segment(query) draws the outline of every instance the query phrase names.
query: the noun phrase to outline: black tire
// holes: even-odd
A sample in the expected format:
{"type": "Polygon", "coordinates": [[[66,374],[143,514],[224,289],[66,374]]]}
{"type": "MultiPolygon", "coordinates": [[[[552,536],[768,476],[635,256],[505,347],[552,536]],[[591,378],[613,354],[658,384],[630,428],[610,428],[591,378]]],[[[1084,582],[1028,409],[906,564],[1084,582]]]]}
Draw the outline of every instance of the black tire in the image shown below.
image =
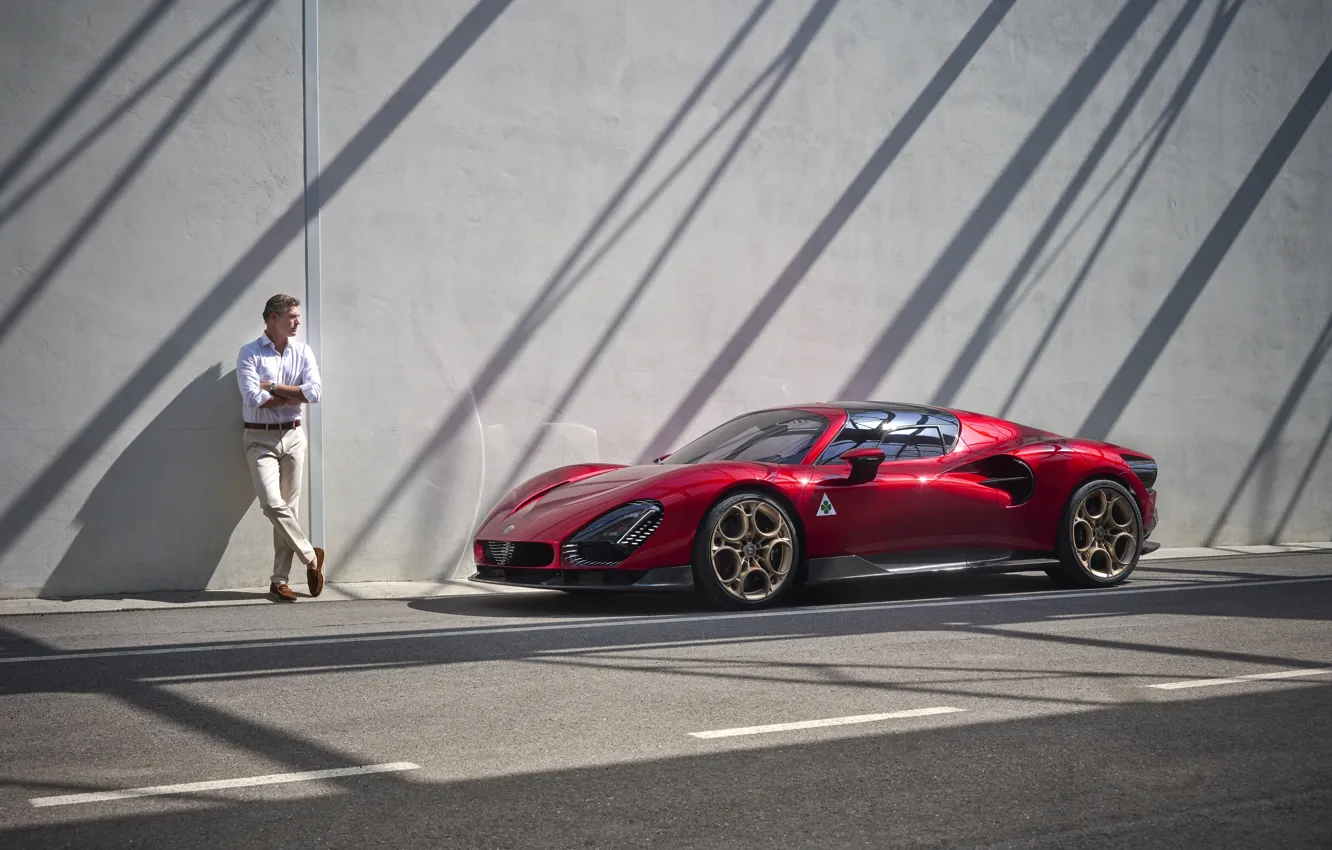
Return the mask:
{"type": "Polygon", "coordinates": [[[761,490],[743,490],[729,495],[715,503],[702,519],[695,535],[691,558],[695,587],[712,606],[734,610],[754,610],[773,606],[786,599],[797,582],[797,569],[801,562],[801,544],[792,514],[776,498],[761,490]],[[720,567],[714,567],[713,554],[714,537],[725,532],[719,525],[725,517],[727,530],[734,532],[737,528],[736,510],[745,517],[757,516],[754,526],[757,539],[745,539],[737,544],[718,536],[740,559],[733,574],[729,568],[732,555],[722,554],[719,558],[720,567]],[[730,590],[723,576],[735,575],[730,590]],[[782,541],[777,546],[764,540],[782,541]]]}
{"type": "Polygon", "coordinates": [[[1060,586],[1083,588],[1110,587],[1124,582],[1135,568],[1141,554],[1144,538],[1141,510],[1131,491],[1113,479],[1094,479],[1083,484],[1070,497],[1061,516],[1057,542],[1059,566],[1044,570],[1060,586]],[[1101,511],[1097,513],[1098,499],[1107,499],[1101,511]]]}

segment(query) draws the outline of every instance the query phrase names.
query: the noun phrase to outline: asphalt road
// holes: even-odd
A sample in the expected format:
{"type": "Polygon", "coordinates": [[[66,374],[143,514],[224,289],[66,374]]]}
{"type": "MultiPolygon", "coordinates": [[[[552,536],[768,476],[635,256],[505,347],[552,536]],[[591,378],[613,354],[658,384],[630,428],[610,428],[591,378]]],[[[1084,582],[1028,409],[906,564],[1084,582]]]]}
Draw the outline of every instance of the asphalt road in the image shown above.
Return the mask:
{"type": "Polygon", "coordinates": [[[304,847],[308,846],[557,847],[1332,847],[1332,558],[1324,553],[1145,564],[1121,589],[1057,592],[1041,574],[903,579],[807,594],[798,604],[760,615],[721,615],[677,597],[575,597],[543,592],[435,599],[8,617],[0,627],[0,846],[304,847]],[[165,787],[148,795],[108,800],[99,793],[165,787]]]}

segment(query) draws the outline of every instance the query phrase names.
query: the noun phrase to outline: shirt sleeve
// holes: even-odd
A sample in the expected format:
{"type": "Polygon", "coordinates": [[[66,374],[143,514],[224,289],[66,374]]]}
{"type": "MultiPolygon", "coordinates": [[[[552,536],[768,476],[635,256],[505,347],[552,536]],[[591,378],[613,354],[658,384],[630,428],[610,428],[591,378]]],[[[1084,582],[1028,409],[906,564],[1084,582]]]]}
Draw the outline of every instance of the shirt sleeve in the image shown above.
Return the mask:
{"type": "Polygon", "coordinates": [[[312,351],[309,346],[305,346],[302,371],[300,377],[300,388],[308,403],[319,403],[322,392],[322,386],[319,371],[312,351]]]}
{"type": "Polygon", "coordinates": [[[249,351],[248,346],[240,350],[236,365],[236,371],[237,379],[242,398],[246,406],[254,408],[259,408],[271,399],[271,393],[261,389],[256,359],[253,353],[249,351]]]}

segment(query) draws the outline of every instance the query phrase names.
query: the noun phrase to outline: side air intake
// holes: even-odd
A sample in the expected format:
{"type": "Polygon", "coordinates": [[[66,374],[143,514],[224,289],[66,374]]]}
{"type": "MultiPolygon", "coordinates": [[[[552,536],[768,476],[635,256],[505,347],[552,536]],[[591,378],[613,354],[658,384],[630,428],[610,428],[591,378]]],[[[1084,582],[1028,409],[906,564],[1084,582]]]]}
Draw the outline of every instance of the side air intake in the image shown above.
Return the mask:
{"type": "Polygon", "coordinates": [[[1034,492],[1035,483],[1033,471],[1026,463],[1014,457],[1006,455],[999,455],[981,460],[966,467],[967,471],[982,475],[984,479],[981,484],[1004,492],[1009,495],[1013,506],[1024,504],[1030,499],[1034,492]]]}

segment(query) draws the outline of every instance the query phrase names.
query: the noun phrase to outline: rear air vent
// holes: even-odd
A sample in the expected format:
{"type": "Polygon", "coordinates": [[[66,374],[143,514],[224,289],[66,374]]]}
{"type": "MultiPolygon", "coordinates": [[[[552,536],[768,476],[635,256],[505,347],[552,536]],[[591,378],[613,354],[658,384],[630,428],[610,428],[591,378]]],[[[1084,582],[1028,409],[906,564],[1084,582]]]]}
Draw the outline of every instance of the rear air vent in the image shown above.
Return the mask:
{"type": "Polygon", "coordinates": [[[1125,454],[1121,456],[1147,489],[1152,489],[1156,482],[1158,473],[1158,467],[1155,461],[1139,456],[1125,454]]]}

